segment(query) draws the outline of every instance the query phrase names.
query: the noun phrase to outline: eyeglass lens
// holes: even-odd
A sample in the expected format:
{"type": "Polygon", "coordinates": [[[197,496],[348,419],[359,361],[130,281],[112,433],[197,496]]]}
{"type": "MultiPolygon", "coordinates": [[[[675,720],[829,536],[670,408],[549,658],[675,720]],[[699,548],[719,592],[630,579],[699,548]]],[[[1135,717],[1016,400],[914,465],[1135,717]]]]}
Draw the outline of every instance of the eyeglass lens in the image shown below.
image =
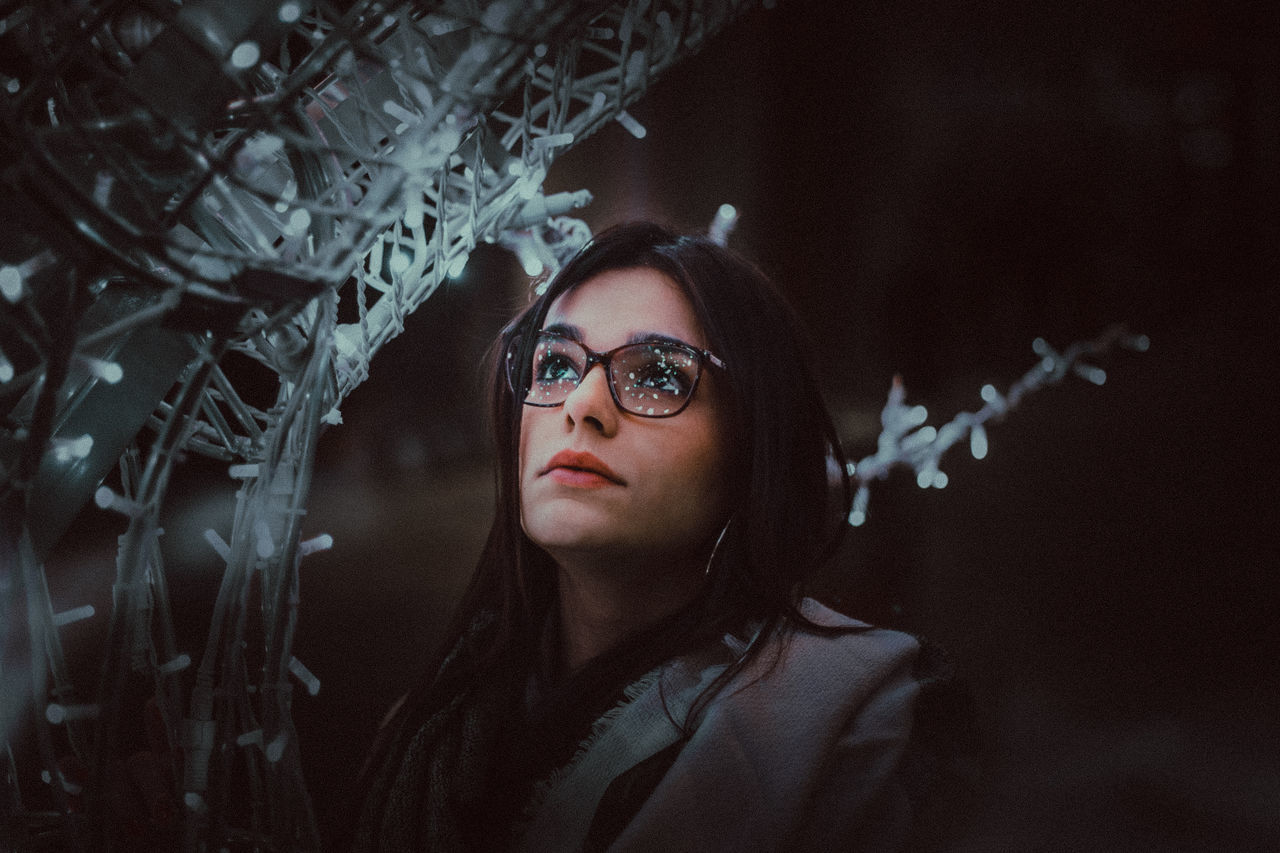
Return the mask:
{"type": "MultiPolygon", "coordinates": [[[[628,345],[613,351],[609,359],[608,378],[617,401],[624,410],[645,416],[660,417],[677,413],[686,405],[699,377],[700,363],[696,353],[675,345],[657,342],[628,345]]],[[[535,348],[529,392],[525,402],[539,406],[553,406],[562,403],[582,380],[588,368],[588,355],[581,345],[571,340],[553,335],[541,335],[535,348]]]]}

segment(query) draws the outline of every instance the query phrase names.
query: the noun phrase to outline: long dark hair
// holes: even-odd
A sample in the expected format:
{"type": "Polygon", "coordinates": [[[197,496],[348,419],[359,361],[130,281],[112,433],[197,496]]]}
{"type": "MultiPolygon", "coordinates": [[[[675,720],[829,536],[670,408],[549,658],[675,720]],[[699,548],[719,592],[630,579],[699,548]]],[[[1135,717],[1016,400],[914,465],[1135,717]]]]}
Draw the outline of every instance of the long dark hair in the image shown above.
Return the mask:
{"type": "Polygon", "coordinates": [[[557,274],[540,296],[505,328],[495,348],[490,394],[491,421],[496,453],[496,508],[491,532],[444,646],[451,649],[481,611],[495,612],[498,628],[476,662],[483,666],[500,659],[539,630],[555,591],[555,570],[549,557],[529,541],[521,529],[518,448],[523,407],[505,380],[503,360],[513,339],[521,339],[514,356],[520,366],[531,362],[533,333],[541,327],[554,299],[606,270],[644,267],[666,274],[681,287],[703,329],[708,347],[727,364],[729,481],[725,492],[733,497],[731,523],[716,553],[711,582],[700,597],[662,630],[667,643],[676,638],[692,639],[754,622],[807,624],[796,608],[802,583],[835,550],[849,499],[843,453],[810,366],[812,353],[790,306],[766,275],[744,257],[703,237],[682,235],[650,222],[619,225],[599,234],[557,274]]]}

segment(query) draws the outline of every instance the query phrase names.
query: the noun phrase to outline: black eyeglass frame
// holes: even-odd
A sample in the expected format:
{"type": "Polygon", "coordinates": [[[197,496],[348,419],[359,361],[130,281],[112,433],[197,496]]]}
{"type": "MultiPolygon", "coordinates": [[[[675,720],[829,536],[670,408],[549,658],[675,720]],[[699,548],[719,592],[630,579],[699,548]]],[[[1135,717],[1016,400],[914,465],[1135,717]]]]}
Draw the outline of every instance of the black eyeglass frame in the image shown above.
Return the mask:
{"type": "MultiPolygon", "coordinates": [[[[540,338],[551,338],[568,342],[577,346],[585,353],[586,361],[573,389],[578,387],[597,363],[604,368],[606,383],[616,407],[622,412],[648,418],[662,418],[673,417],[684,411],[692,400],[699,386],[704,367],[708,364],[723,371],[728,369],[725,362],[710,351],[679,341],[663,339],[627,343],[605,352],[594,351],[580,341],[566,335],[544,330],[536,333],[534,346],[535,352],[540,338]],[[650,414],[629,409],[620,400],[611,369],[611,360],[620,351],[634,347],[656,345],[671,347],[692,355],[697,369],[689,391],[677,409],[659,414],[650,414]]],[[[508,386],[517,396],[524,395],[523,405],[542,408],[552,408],[564,405],[565,400],[555,403],[538,403],[528,399],[529,387],[518,387],[512,372],[517,369],[516,356],[520,348],[522,336],[515,336],[507,347],[505,371],[508,386]]]]}

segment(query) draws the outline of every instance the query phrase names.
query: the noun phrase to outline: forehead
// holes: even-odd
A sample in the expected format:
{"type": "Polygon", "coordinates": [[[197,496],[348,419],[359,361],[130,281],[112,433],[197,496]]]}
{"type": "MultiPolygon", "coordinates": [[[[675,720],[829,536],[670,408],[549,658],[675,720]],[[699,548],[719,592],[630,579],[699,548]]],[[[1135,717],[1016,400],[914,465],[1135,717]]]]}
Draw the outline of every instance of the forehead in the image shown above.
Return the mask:
{"type": "Polygon", "coordinates": [[[556,298],[550,307],[544,326],[560,325],[573,327],[580,332],[583,343],[594,349],[605,350],[642,337],[650,333],[679,339],[702,348],[706,347],[703,333],[692,306],[679,285],[664,273],[648,268],[628,268],[604,272],[587,280],[556,298]]]}

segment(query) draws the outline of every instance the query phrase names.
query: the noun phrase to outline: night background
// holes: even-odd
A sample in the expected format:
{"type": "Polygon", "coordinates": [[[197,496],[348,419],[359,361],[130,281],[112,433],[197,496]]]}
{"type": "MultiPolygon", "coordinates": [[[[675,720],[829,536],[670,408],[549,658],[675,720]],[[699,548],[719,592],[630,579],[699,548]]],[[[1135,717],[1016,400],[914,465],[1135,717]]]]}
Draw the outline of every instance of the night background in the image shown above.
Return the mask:
{"type": "MultiPolygon", "coordinates": [[[[1277,636],[1275,391],[1277,246],[1280,233],[1280,15],[1241,3],[789,3],[747,14],[698,56],[668,73],[630,113],[649,130],[642,141],[613,124],[558,160],[546,191],[590,189],[596,200],[582,215],[595,229],[638,216],[702,230],[726,201],[742,214],[730,244],[754,259],[789,292],[811,332],[827,397],[854,459],[874,451],[879,411],[895,373],[935,426],[980,405],[983,384],[1005,389],[1035,363],[1034,337],[1061,348],[1121,323],[1152,340],[1145,354],[1119,348],[1095,360],[1109,378],[1101,388],[1076,378],[1037,393],[990,431],[991,454],[977,462],[959,445],[943,459],[947,488],[920,490],[909,470],[873,486],[867,524],[853,529],[818,586],[823,598],[848,614],[921,635],[948,653],[972,712],[951,725],[983,772],[953,850],[1280,850],[1280,640],[1277,636]]],[[[417,675],[472,567],[491,516],[491,478],[483,425],[481,361],[494,334],[524,301],[528,285],[511,255],[483,247],[375,359],[371,378],[342,406],[345,423],[322,438],[306,535],[331,532],[335,548],[305,561],[296,654],[323,682],[316,698],[297,692],[293,708],[317,810],[327,818],[346,794],[380,717],[417,675]]],[[[173,481],[164,538],[177,618],[201,638],[221,572],[200,531],[230,528],[232,487],[222,466],[193,459],[173,481]]],[[[108,598],[118,520],[91,508],[49,565],[54,599],[108,598]]],[[[95,626],[82,623],[63,634],[70,653],[92,654],[95,626]]]]}

